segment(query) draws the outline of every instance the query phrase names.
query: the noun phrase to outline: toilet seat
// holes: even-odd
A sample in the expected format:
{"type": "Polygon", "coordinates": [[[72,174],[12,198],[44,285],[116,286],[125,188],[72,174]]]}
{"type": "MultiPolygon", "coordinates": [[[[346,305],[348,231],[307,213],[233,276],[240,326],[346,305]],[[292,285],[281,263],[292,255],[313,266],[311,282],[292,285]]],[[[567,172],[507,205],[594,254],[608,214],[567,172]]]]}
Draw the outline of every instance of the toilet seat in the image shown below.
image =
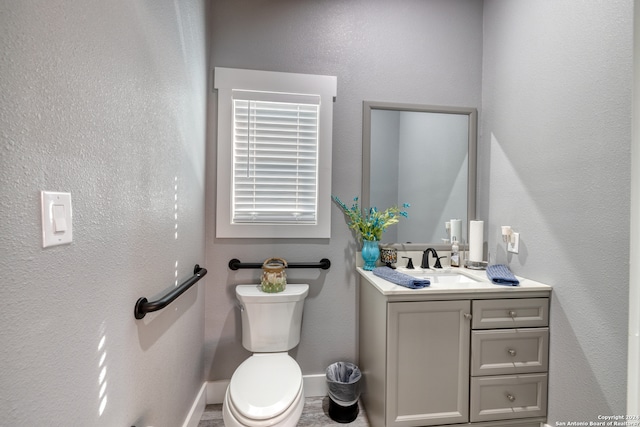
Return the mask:
{"type": "Polygon", "coordinates": [[[278,419],[283,419],[288,417],[299,408],[301,413],[303,403],[302,374],[298,364],[286,353],[262,353],[253,355],[246,360],[237,368],[232,377],[227,391],[226,402],[229,411],[241,424],[254,426],[265,425],[273,425],[278,423],[278,419]]]}
{"type": "Polygon", "coordinates": [[[228,390],[225,396],[225,400],[223,406],[223,419],[226,427],[296,427],[303,411],[304,403],[304,394],[301,386],[300,391],[291,406],[281,414],[275,417],[262,420],[257,420],[246,418],[236,410],[233,404],[230,400],[228,390]]]}

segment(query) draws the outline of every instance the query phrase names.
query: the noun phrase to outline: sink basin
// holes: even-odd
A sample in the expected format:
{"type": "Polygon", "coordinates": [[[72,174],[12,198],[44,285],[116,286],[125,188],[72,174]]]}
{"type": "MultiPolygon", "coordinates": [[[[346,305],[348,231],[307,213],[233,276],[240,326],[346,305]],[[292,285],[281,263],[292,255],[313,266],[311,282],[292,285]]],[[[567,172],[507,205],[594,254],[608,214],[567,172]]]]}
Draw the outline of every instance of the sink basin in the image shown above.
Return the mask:
{"type": "Polygon", "coordinates": [[[440,284],[454,284],[461,283],[478,282],[479,280],[465,275],[460,273],[427,273],[419,277],[425,278],[430,280],[433,285],[433,283],[440,284]]]}
{"type": "Polygon", "coordinates": [[[448,270],[439,271],[427,270],[412,270],[402,269],[401,272],[422,279],[428,279],[433,284],[447,284],[470,283],[480,282],[480,280],[462,273],[463,272],[448,270]]]}

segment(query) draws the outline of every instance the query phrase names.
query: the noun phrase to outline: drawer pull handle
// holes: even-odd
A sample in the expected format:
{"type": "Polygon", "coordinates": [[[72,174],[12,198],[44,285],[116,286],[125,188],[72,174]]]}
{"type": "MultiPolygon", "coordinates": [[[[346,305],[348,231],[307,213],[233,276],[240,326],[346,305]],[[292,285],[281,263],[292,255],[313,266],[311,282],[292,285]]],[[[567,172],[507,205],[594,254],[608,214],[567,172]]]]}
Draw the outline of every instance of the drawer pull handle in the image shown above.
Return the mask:
{"type": "Polygon", "coordinates": [[[509,393],[508,392],[506,396],[507,398],[510,402],[514,402],[516,400],[515,396],[509,393]]]}
{"type": "Polygon", "coordinates": [[[516,311],[510,310],[508,313],[508,314],[511,318],[515,318],[517,315],[516,311]]]}
{"type": "Polygon", "coordinates": [[[508,349],[507,352],[508,352],[510,356],[515,357],[517,353],[516,350],[512,349],[508,349]]]}
{"type": "Polygon", "coordinates": [[[464,313],[464,318],[468,320],[470,320],[472,317],[472,315],[468,313],[464,313]]]}

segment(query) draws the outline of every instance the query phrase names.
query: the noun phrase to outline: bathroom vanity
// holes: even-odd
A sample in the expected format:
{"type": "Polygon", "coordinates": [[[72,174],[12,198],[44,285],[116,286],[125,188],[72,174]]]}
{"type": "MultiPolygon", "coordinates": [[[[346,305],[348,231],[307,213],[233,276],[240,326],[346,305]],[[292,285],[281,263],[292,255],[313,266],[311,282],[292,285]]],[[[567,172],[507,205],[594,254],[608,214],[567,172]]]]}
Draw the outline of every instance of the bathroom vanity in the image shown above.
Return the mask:
{"type": "Polygon", "coordinates": [[[431,286],[416,290],[399,287],[358,267],[360,279],[359,294],[359,366],[363,374],[361,398],[372,426],[470,426],[537,427],[546,420],[549,331],[549,314],[550,286],[522,278],[518,287],[494,285],[486,277],[486,272],[454,268],[431,277],[429,271],[415,271],[410,274],[431,278],[431,286]]]}

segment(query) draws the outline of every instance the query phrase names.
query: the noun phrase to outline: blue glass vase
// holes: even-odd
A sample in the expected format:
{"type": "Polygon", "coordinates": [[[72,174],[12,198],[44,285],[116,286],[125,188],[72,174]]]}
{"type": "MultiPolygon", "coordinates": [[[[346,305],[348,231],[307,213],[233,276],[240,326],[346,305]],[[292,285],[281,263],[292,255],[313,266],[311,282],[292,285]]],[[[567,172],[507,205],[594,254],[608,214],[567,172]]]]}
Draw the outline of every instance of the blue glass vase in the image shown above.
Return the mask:
{"type": "Polygon", "coordinates": [[[379,246],[378,245],[378,241],[364,240],[363,238],[363,245],[361,254],[364,261],[363,269],[369,271],[373,270],[376,266],[376,262],[380,254],[379,246]]]}

